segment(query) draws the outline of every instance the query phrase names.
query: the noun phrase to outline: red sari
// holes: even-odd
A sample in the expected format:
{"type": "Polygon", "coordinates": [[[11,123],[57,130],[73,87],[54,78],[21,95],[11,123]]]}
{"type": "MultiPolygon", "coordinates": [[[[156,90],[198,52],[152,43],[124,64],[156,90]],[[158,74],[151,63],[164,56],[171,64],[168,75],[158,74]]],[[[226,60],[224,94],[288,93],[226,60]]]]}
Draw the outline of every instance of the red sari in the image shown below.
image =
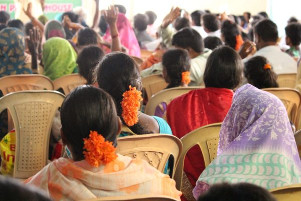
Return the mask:
{"type": "MultiPolygon", "coordinates": [[[[175,99],[168,105],[167,110],[167,120],[172,130],[173,134],[179,138],[183,137],[185,135],[191,131],[203,126],[214,123],[222,122],[231,106],[233,95],[233,91],[229,89],[221,88],[206,88],[194,90],[175,99]]],[[[196,146],[189,150],[185,158],[184,165],[184,170],[189,180],[193,187],[194,187],[197,180],[201,173],[204,169],[204,161],[199,149],[200,148],[196,146]]]]}

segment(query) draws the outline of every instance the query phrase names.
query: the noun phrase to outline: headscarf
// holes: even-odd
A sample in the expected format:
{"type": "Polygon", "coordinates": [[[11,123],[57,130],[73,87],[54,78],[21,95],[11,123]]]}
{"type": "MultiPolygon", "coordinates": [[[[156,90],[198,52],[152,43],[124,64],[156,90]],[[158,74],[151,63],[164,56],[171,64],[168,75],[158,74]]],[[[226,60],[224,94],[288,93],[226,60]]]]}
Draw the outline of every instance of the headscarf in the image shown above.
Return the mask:
{"type": "Polygon", "coordinates": [[[71,45],[67,40],[60,38],[56,37],[52,37],[54,38],[48,39],[44,45],[43,52],[44,74],[44,75],[48,76],[51,80],[54,80],[62,76],[70,74],[76,71],[76,60],[77,56],[75,51],[71,45]]]}
{"type": "MultiPolygon", "coordinates": [[[[132,56],[135,56],[140,57],[140,49],[136,36],[132,27],[129,21],[124,14],[120,13],[118,14],[117,23],[117,27],[119,35],[120,40],[122,45],[128,49],[128,54],[132,56]]],[[[103,38],[107,41],[111,41],[112,40],[111,38],[110,31],[108,28],[107,31],[103,38]]]]}
{"type": "Polygon", "coordinates": [[[4,28],[0,33],[0,77],[3,77],[8,75],[17,74],[23,74],[27,73],[31,74],[32,70],[28,68],[25,67],[25,62],[24,49],[25,51],[24,35],[21,31],[15,28],[4,28]]]}
{"type": "Polygon", "coordinates": [[[50,22],[49,20],[45,26],[45,37],[47,41],[49,38],[56,37],[66,38],[66,34],[64,29],[62,25],[59,21],[55,20],[50,20],[50,22]]]}
{"type": "Polygon", "coordinates": [[[234,96],[232,105],[221,127],[217,158],[208,166],[200,176],[194,191],[194,196],[197,198],[204,186],[222,182],[228,182],[232,183],[245,182],[256,184],[267,189],[271,189],[301,182],[301,164],[293,132],[284,106],[280,99],[269,93],[258,89],[248,83],[237,90],[234,96]]]}

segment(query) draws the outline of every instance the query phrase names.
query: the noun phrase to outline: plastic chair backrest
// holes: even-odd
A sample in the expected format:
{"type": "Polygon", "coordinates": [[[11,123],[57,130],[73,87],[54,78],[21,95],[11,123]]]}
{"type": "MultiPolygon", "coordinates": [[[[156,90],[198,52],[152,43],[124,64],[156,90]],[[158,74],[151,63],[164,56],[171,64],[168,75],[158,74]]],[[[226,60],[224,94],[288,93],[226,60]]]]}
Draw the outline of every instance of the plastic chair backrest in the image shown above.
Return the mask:
{"type": "Polygon", "coordinates": [[[291,185],[278,188],[270,190],[271,194],[279,201],[300,201],[301,199],[301,184],[293,184],[295,185],[291,185]]]}
{"type": "Polygon", "coordinates": [[[203,87],[177,87],[173,88],[167,89],[161,91],[157,93],[153,96],[149,100],[147,104],[145,109],[145,113],[149,115],[154,115],[155,113],[156,107],[161,103],[165,103],[168,105],[171,101],[177,97],[189,92],[189,91],[202,88],[203,87]]]}
{"type": "Polygon", "coordinates": [[[279,74],[277,78],[277,82],[279,85],[279,87],[284,88],[295,88],[296,86],[297,74],[295,73],[291,73],[293,74],[279,74]]]}
{"type": "Polygon", "coordinates": [[[176,170],[174,178],[176,182],[177,189],[179,190],[181,189],[183,172],[184,160],[187,153],[193,146],[198,145],[199,145],[200,148],[204,159],[205,167],[207,167],[210,163],[210,162],[214,160],[217,154],[217,150],[219,138],[219,134],[221,127],[221,123],[214,123],[216,124],[212,124],[204,126],[192,131],[181,138],[181,139],[183,146],[183,150],[180,156],[178,164],[176,170]]]}
{"type": "Polygon", "coordinates": [[[145,134],[143,135],[137,135],[125,137],[118,138],[117,153],[133,158],[137,158],[145,160],[151,165],[160,171],[163,172],[166,164],[171,154],[174,159],[172,176],[174,175],[174,171],[180,155],[182,150],[182,145],[181,141],[176,137],[171,135],[159,134],[145,134]]]}
{"type": "Polygon", "coordinates": [[[13,176],[17,178],[27,178],[33,175],[43,168],[47,164],[48,156],[49,140],[53,118],[57,109],[61,106],[65,96],[59,92],[42,90],[34,90],[30,91],[24,91],[11,93],[5,96],[0,99],[0,112],[7,108],[10,113],[15,126],[16,138],[15,160],[14,167],[13,176]]]}
{"type": "Polygon", "coordinates": [[[142,78],[142,85],[145,90],[147,94],[148,100],[156,93],[166,88],[168,84],[165,81],[162,75],[156,74],[158,75],[152,75],[142,78]]]}
{"type": "Polygon", "coordinates": [[[84,201],[176,201],[176,199],[167,196],[159,195],[160,196],[152,195],[128,195],[126,196],[108,197],[98,198],[83,200],[84,201]]]}
{"type": "Polygon", "coordinates": [[[56,79],[56,80],[53,81],[54,85],[54,89],[57,90],[61,88],[62,89],[63,89],[64,94],[67,95],[75,88],[78,86],[83,85],[85,85],[87,81],[82,77],[78,74],[76,73],[74,74],[66,75],[56,79]]]}
{"type": "Polygon", "coordinates": [[[13,75],[7,76],[0,78],[0,90],[2,91],[3,95],[13,92],[28,90],[53,90],[54,86],[51,80],[47,77],[42,75],[32,74],[23,74],[21,75],[13,75]]]}
{"type": "Polygon", "coordinates": [[[301,130],[298,130],[294,135],[298,150],[300,158],[301,160],[301,130]]]}
{"type": "Polygon", "coordinates": [[[281,100],[285,107],[287,111],[288,116],[291,122],[295,124],[293,125],[296,125],[298,131],[299,128],[297,115],[300,108],[301,100],[301,96],[299,92],[297,90],[289,88],[264,88],[266,89],[261,89],[263,90],[273,94],[279,98],[281,100]]]}

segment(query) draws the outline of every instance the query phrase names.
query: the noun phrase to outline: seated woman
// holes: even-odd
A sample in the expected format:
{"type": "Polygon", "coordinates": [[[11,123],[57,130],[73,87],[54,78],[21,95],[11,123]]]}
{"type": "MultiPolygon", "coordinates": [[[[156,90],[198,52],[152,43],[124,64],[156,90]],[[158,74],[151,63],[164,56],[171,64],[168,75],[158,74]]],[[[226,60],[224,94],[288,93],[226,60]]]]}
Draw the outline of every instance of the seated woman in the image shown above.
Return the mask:
{"type": "MultiPolygon", "coordinates": [[[[243,64],[241,59],[237,52],[231,48],[226,46],[218,47],[212,52],[207,61],[204,76],[205,88],[194,90],[175,99],[167,106],[167,120],[172,130],[173,134],[179,138],[182,137],[191,131],[203,126],[214,123],[222,122],[224,119],[231,105],[233,94],[233,89],[237,87],[241,80],[243,64]]],[[[192,186],[194,186],[197,179],[205,167],[203,159],[199,148],[198,147],[194,147],[187,153],[184,164],[184,170],[192,186]]]]}
{"type": "Polygon", "coordinates": [[[227,21],[224,21],[221,27],[221,38],[223,42],[227,45],[231,47],[237,51],[239,50],[241,46],[244,42],[241,35],[239,30],[237,24],[229,20],[225,20],[227,21]]]}
{"type": "Polygon", "coordinates": [[[261,56],[255,56],[250,59],[245,63],[244,74],[248,82],[249,83],[256,87],[260,89],[265,88],[275,88],[279,87],[278,83],[277,82],[277,76],[275,72],[273,71],[272,67],[268,62],[266,58],[261,56]]]}
{"type": "Polygon", "coordinates": [[[57,37],[53,37],[49,39],[48,39],[44,45],[43,48],[43,57],[44,71],[44,75],[48,77],[52,80],[54,80],[65,75],[71,74],[75,72],[77,72],[77,68],[76,61],[77,55],[75,51],[71,45],[68,41],[62,38],[57,37]]]}
{"type": "Polygon", "coordinates": [[[142,101],[141,92],[142,87],[140,73],[137,65],[131,57],[123,53],[119,52],[115,52],[104,56],[104,57],[100,63],[96,73],[99,87],[105,90],[112,96],[115,101],[118,115],[121,119],[124,125],[128,126],[130,132],[138,134],[160,133],[171,134],[171,130],[169,126],[166,121],[158,117],[152,116],[154,117],[149,116],[138,111],[140,108],[140,101],[142,101]]]}
{"type": "MultiPolygon", "coordinates": [[[[162,64],[163,66],[163,76],[168,85],[166,89],[170,88],[179,87],[187,87],[190,82],[190,59],[189,55],[187,51],[182,49],[171,49],[166,52],[163,56],[162,64]]],[[[167,103],[163,102],[157,106],[155,111],[155,115],[161,117],[163,117],[167,108],[167,103]]]]}
{"type": "Polygon", "coordinates": [[[275,96],[267,92],[260,90],[249,84],[246,84],[238,89],[235,94],[232,105],[223,123],[221,128],[216,159],[203,171],[198,180],[193,192],[196,199],[213,184],[225,182],[232,183],[244,182],[256,184],[268,190],[279,187],[300,183],[301,181],[301,163],[293,133],[289,121],[286,110],[282,102],[275,96]]]}
{"type": "Polygon", "coordinates": [[[25,57],[24,50],[25,52],[24,33],[19,30],[15,28],[4,28],[0,33],[0,78],[8,75],[19,74],[32,74],[32,70],[31,69],[26,67],[25,64],[25,57]]]}
{"type": "Polygon", "coordinates": [[[174,181],[167,176],[161,173],[145,161],[124,156],[115,153],[117,144],[117,137],[121,128],[121,122],[117,115],[113,99],[106,92],[101,89],[90,86],[82,86],[77,88],[67,96],[61,107],[62,133],[63,144],[67,146],[69,153],[69,159],[61,158],[50,163],[35,175],[26,181],[27,184],[34,185],[42,189],[55,200],[75,200],[92,199],[98,197],[104,197],[133,195],[163,195],[172,197],[178,200],[181,192],[176,190],[174,181]]]}
{"type": "Polygon", "coordinates": [[[44,32],[45,36],[46,40],[47,40],[53,37],[60,37],[65,39],[66,38],[66,34],[63,26],[59,21],[55,20],[51,20],[47,22],[45,26],[45,34],[44,32]]]}

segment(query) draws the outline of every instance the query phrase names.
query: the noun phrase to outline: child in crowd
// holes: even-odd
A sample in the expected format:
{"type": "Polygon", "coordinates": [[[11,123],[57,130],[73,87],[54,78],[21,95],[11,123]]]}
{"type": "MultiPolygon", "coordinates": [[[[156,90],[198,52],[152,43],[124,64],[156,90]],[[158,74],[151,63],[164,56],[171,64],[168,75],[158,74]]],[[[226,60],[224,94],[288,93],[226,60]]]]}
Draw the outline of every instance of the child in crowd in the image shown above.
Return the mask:
{"type": "Polygon", "coordinates": [[[44,190],[53,200],[75,200],[90,199],[98,197],[105,197],[135,195],[159,195],[170,196],[180,201],[181,192],[176,190],[174,181],[157,170],[144,160],[136,159],[116,154],[117,137],[121,129],[121,122],[117,114],[114,102],[110,95],[103,90],[92,86],[86,85],[77,88],[68,95],[61,106],[62,136],[63,143],[67,147],[69,159],[61,158],[50,163],[34,176],[28,179],[25,183],[36,186],[44,190]]]}
{"type": "Polygon", "coordinates": [[[248,82],[249,83],[256,87],[260,89],[265,88],[274,88],[279,87],[278,83],[277,82],[277,76],[275,72],[273,71],[272,67],[269,63],[265,57],[259,56],[255,56],[250,59],[245,63],[244,74],[248,82]]]}
{"type": "Polygon", "coordinates": [[[292,56],[297,62],[300,58],[301,54],[300,46],[301,40],[301,24],[299,23],[291,23],[287,25],[285,29],[286,37],[286,44],[291,47],[286,51],[290,56],[292,56]]]}
{"type": "Polygon", "coordinates": [[[204,47],[209,49],[212,50],[213,50],[218,47],[222,45],[223,45],[223,43],[220,38],[219,38],[215,36],[209,36],[205,38],[204,41],[204,47]]]}
{"type": "MultiPolygon", "coordinates": [[[[188,85],[190,81],[190,59],[189,55],[187,51],[182,49],[171,49],[166,52],[163,56],[162,64],[163,66],[163,76],[168,85],[165,89],[176,87],[188,87],[188,85]]],[[[165,102],[161,102],[156,108],[155,113],[156,116],[163,117],[165,114],[167,108],[167,104],[165,102]]]]}
{"type": "Polygon", "coordinates": [[[162,64],[163,66],[163,76],[168,85],[166,88],[180,87],[179,86],[187,87],[190,81],[190,59],[189,55],[187,51],[182,49],[171,49],[166,52],[163,56],[162,64]]]}

